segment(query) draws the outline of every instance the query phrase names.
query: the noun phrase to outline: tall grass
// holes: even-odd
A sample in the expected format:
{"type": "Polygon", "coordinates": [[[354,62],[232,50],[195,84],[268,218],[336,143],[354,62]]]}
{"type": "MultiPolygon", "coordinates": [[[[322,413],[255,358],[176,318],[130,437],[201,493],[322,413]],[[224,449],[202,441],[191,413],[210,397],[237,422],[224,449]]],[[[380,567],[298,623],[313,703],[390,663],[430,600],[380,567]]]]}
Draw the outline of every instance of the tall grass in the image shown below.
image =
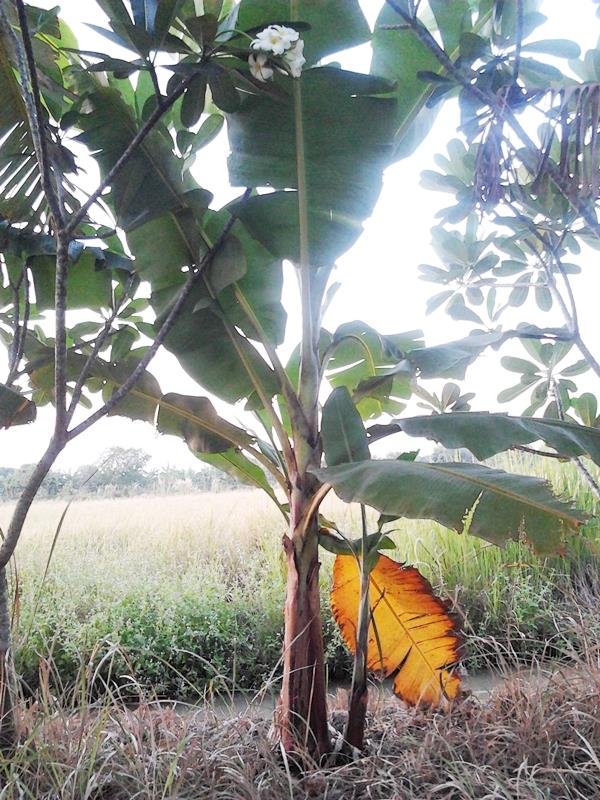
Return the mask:
{"type": "MultiPolygon", "coordinates": [[[[464,618],[469,666],[494,663],[506,678],[484,701],[468,694],[448,715],[405,709],[376,692],[371,696],[367,748],[361,760],[343,765],[332,761],[301,774],[273,748],[269,736],[270,716],[259,702],[241,710],[235,689],[253,687],[261,698],[277,690],[285,568],[281,552],[282,523],[266,498],[249,490],[225,494],[74,502],[60,533],[46,582],[41,584],[63,503],[43,502],[36,505],[17,553],[17,615],[15,623],[17,667],[25,679],[17,706],[20,742],[9,758],[0,758],[0,798],[34,800],[130,800],[134,798],[153,800],[310,800],[407,800],[418,797],[446,800],[547,800],[586,800],[600,796],[600,676],[598,659],[600,583],[596,553],[598,528],[593,521],[563,559],[538,559],[519,543],[502,550],[430,523],[403,521],[394,535],[397,558],[418,565],[464,618]],[[160,700],[163,696],[221,701],[197,707],[160,700]],[[525,660],[533,664],[523,672],[514,672],[525,660]]],[[[539,466],[559,491],[576,496],[579,505],[593,512],[591,496],[572,467],[546,461],[539,466]]],[[[348,663],[326,611],[329,675],[342,676],[348,663]]],[[[358,510],[329,499],[325,512],[350,534],[358,532],[358,510]]],[[[333,727],[342,730],[346,700],[340,692],[330,699],[333,727]]],[[[323,594],[326,602],[332,559],[324,553],[323,594]]],[[[530,471],[531,460],[512,459],[514,471],[530,471]]],[[[0,506],[0,526],[5,525],[11,508],[0,506]]]]}
{"type": "MultiPolygon", "coordinates": [[[[35,504],[17,551],[19,604],[15,638],[17,667],[32,691],[40,684],[40,658],[53,664],[52,681],[67,686],[75,683],[81,668],[92,669],[94,691],[101,693],[108,676],[133,675],[138,682],[164,696],[194,698],[206,691],[219,688],[256,689],[271,675],[281,653],[285,568],[280,542],[285,527],[277,510],[261,493],[245,490],[219,494],[74,501],[61,530],[45,584],[41,580],[64,503],[46,501],[35,504]]],[[[433,523],[403,520],[392,535],[398,547],[392,556],[420,567],[438,591],[448,597],[464,622],[467,666],[475,669],[497,659],[499,645],[512,657],[526,661],[551,649],[560,617],[592,611],[579,600],[600,582],[596,551],[597,523],[588,524],[583,538],[569,545],[565,559],[538,559],[519,543],[500,549],[468,536],[460,536],[433,523]]],[[[579,506],[593,512],[593,499],[573,466],[509,454],[500,465],[517,472],[537,471],[553,483],[558,492],[575,497],[579,506]]],[[[322,581],[329,674],[332,680],[346,676],[349,661],[327,608],[332,558],[324,552],[322,581]]],[[[324,511],[351,535],[358,535],[359,510],[329,497],[324,511]]],[[[6,525],[11,507],[0,505],[0,526],[6,525]]]]}
{"type": "MultiPolygon", "coordinates": [[[[225,716],[220,706],[185,707],[162,703],[140,691],[136,705],[123,703],[124,697],[110,689],[99,702],[87,702],[87,674],[80,675],[81,699],[74,705],[71,695],[54,695],[44,683],[34,704],[18,704],[20,742],[9,758],[0,757],[0,796],[9,800],[227,800],[408,800],[423,798],[450,800],[586,800],[600,796],[600,674],[594,658],[581,658],[569,669],[549,672],[538,666],[523,674],[511,674],[483,700],[472,695],[461,698],[447,714],[405,708],[374,693],[370,697],[366,749],[355,761],[340,761],[335,756],[301,770],[272,745],[269,716],[254,704],[242,710],[230,707],[225,716]]],[[[330,699],[332,734],[338,738],[346,717],[345,698],[339,693],[330,699]]]]}

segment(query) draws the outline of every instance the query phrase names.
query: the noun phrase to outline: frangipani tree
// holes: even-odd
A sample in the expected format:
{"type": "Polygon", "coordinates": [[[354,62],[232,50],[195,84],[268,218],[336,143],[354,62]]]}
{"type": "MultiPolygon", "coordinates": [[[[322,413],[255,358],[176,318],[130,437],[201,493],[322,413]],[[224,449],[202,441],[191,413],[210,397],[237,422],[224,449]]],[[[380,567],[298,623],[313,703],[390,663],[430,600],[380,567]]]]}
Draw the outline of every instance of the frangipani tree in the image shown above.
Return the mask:
{"type": "MultiPolygon", "coordinates": [[[[540,439],[559,452],[600,458],[600,433],[580,426],[462,413],[436,417],[398,418],[417,383],[432,377],[458,378],[485,347],[501,343],[502,333],[480,333],[441,347],[425,348],[419,330],[385,336],[358,320],[328,332],[321,320],[336,289],[330,278],[336,259],[355,242],[376,203],[385,167],[410,148],[427,123],[429,87],[419,76],[432,60],[413,30],[376,32],[374,75],[354,73],[321,61],[329,55],[372,39],[358,2],[188,0],[97,0],[109,19],[107,53],[80,51],[54,16],[2,0],[3,56],[12,104],[4,123],[7,136],[22,130],[18,151],[7,151],[2,205],[4,305],[0,318],[10,349],[9,376],[0,395],[4,426],[31,420],[36,402],[53,402],[57,427],[48,450],[19,503],[0,553],[0,567],[7,565],[42,477],[65,444],[109,412],[151,421],[161,432],[181,436],[198,457],[269,493],[287,522],[283,543],[288,566],[285,612],[284,673],[276,724],[285,750],[320,757],[329,751],[319,587],[319,545],[338,552],[333,599],[336,616],[357,660],[346,741],[361,746],[364,727],[367,668],[395,675],[398,690],[408,701],[448,702],[459,688],[450,670],[457,657],[455,626],[416,569],[399,567],[378,552],[390,544],[380,529],[389,518],[422,516],[500,543],[525,536],[543,553],[560,548],[563,537],[578,530],[583,518],[543,482],[476,464],[433,465],[410,460],[371,460],[369,446],[377,439],[400,430],[411,435],[478,443],[481,430],[486,431],[486,454],[540,439]],[[225,124],[230,141],[229,174],[241,197],[220,210],[211,208],[211,194],[191,173],[194,156],[225,124]],[[320,503],[332,488],[345,500],[380,510],[381,527],[369,533],[364,512],[363,536],[355,543],[319,514],[320,503]],[[66,148],[66,129],[97,163],[103,182],[87,199],[74,185],[50,147],[66,148]],[[155,352],[164,345],[200,387],[195,397],[163,392],[146,368],[155,352]],[[301,300],[302,338],[287,362],[281,358],[287,315],[281,299],[283,261],[293,264],[301,300]],[[21,163],[31,150],[30,136],[36,144],[32,174],[42,187],[40,204],[19,203],[21,163]],[[257,425],[251,429],[223,418],[205,392],[253,413],[257,425]],[[74,409],[100,392],[103,400],[81,423],[71,425],[74,409]],[[91,320],[69,329],[65,324],[66,308],[88,308],[91,320]],[[54,302],[55,339],[34,322],[54,302]],[[107,229],[91,217],[99,206],[114,222],[107,229]],[[154,322],[143,315],[146,285],[154,322]],[[127,60],[111,54],[114,43],[129,53],[127,60]],[[51,49],[50,68],[35,54],[51,49]],[[448,432],[445,421],[456,418],[462,423],[448,432]],[[89,236],[102,243],[88,248],[89,236]]],[[[487,3],[480,10],[464,2],[461,27],[476,37],[491,18],[487,3]]],[[[455,19],[431,1],[442,36],[454,36],[455,19]]],[[[444,407],[464,408],[455,396],[444,407]]]]}
{"type": "MultiPolygon", "coordinates": [[[[581,323],[581,298],[574,281],[583,270],[589,281],[600,236],[597,214],[600,180],[598,152],[599,52],[596,47],[583,53],[577,41],[541,38],[538,28],[544,21],[545,4],[530,0],[516,3],[493,4],[490,21],[475,38],[460,26],[456,29],[459,59],[447,35],[440,45],[412,4],[389,2],[385,20],[402,24],[403,31],[388,31],[386,37],[416,35],[432,57],[432,71],[423,77],[430,81],[432,108],[443,98],[457,97],[461,124],[459,136],[449,140],[446,153],[436,155],[436,169],[423,171],[422,182],[428,188],[450,194],[454,200],[437,214],[438,221],[432,232],[432,243],[441,263],[420,265],[421,277],[436,287],[427,305],[427,313],[444,312],[455,320],[477,325],[480,331],[503,332],[504,341],[519,340],[522,346],[516,354],[503,356],[501,364],[511,374],[509,386],[497,395],[501,404],[524,398],[524,413],[599,427],[597,391],[583,391],[579,378],[586,374],[591,390],[600,378],[600,358],[593,338],[581,323]]],[[[575,462],[599,499],[600,485],[577,457],[575,462]]],[[[593,2],[581,5],[581,24],[599,13],[593,2]]],[[[457,2],[455,24],[462,12],[457,2]]]]}

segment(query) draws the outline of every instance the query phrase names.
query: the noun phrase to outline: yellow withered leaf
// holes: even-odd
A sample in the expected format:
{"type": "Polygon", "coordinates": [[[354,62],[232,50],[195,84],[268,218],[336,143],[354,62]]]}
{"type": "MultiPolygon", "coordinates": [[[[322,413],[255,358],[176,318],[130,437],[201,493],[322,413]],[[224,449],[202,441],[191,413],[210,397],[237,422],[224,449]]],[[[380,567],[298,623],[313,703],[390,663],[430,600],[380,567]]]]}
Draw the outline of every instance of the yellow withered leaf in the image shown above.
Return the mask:
{"type": "MultiPolygon", "coordinates": [[[[434,595],[431,585],[414,567],[404,566],[381,554],[370,575],[370,590],[371,620],[368,645],[368,668],[387,677],[396,672],[393,688],[398,696],[411,705],[445,706],[459,694],[460,678],[449,669],[459,660],[459,642],[456,623],[448,613],[445,603],[434,595]]],[[[353,555],[337,555],[334,567],[334,580],[331,598],[333,612],[344,639],[351,652],[355,653],[360,587],[360,569],[353,555]]]]}

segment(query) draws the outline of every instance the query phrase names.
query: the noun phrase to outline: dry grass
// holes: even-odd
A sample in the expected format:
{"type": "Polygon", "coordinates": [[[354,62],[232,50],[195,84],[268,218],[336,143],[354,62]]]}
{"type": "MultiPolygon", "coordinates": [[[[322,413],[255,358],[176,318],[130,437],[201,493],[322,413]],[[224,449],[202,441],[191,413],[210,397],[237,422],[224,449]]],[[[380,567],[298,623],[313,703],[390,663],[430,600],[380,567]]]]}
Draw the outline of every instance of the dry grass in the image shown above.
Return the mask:
{"type": "MultiPolygon", "coordinates": [[[[77,710],[45,694],[21,716],[22,742],[9,760],[0,763],[1,797],[58,800],[142,800],[286,800],[412,800],[416,798],[450,800],[589,800],[600,796],[600,671],[597,665],[580,662],[576,667],[549,675],[539,667],[525,675],[510,675],[485,701],[467,695],[448,715],[405,709],[398,701],[372,702],[365,756],[350,764],[317,766],[300,774],[271,741],[270,722],[256,706],[225,718],[208,707],[198,709],[166,706],[144,700],[134,708],[126,708],[116,698],[77,710]]],[[[343,724],[343,698],[331,698],[336,725],[343,724]]]]}
{"type": "MultiPolygon", "coordinates": [[[[223,494],[82,501],[72,504],[60,535],[33,630],[45,618],[45,633],[59,629],[32,695],[20,701],[21,743],[11,758],[0,762],[0,800],[131,800],[204,800],[416,800],[592,800],[600,797],[600,671],[598,660],[600,582],[591,547],[566,565],[536,561],[515,549],[503,552],[468,537],[458,537],[431,523],[404,522],[396,537],[398,557],[419,564],[439,587],[463,603],[469,638],[482,658],[503,666],[505,678],[486,701],[468,696],[447,715],[405,710],[398,702],[373,698],[365,756],[353,764],[316,766],[301,776],[271,743],[263,707],[255,704],[242,711],[234,704],[224,718],[223,704],[199,708],[161,703],[134,682],[165,635],[165,659],[183,654],[188,630],[180,625],[183,644],[173,642],[173,627],[180,622],[182,596],[196,598],[201,610],[213,603],[204,623],[217,631],[206,654],[196,642],[193,657],[215,658],[214,644],[222,640],[229,651],[238,620],[262,622],[264,640],[247,627],[239,630],[262,654],[280,622],[284,571],[279,544],[283,522],[267,499],[253,491],[223,494]],[[73,679],[63,682],[68,646],[76,651],[84,640],[73,636],[85,624],[92,644],[108,608],[126,633],[140,616],[136,632],[150,649],[141,650],[126,693],[118,695],[98,662],[81,650],[67,663],[79,665],[73,679]],[[568,665],[551,676],[538,663],[526,677],[514,673],[520,659],[532,649],[541,614],[548,626],[535,646],[543,658],[561,656],[568,665]],[[219,630],[222,612],[236,611],[219,630]],[[99,681],[108,690],[94,703],[99,681]],[[154,616],[154,608],[167,609],[164,618],[154,616]],[[123,703],[137,692],[136,707],[123,703]],[[472,627],[478,612],[482,628],[472,627]],[[148,615],[148,597],[156,601],[148,615]]],[[[36,503],[18,551],[22,607],[20,633],[26,628],[64,502],[36,503]]],[[[348,533],[357,529],[357,512],[333,501],[327,509],[348,533]]],[[[332,697],[332,720],[343,722],[344,697],[332,697]]],[[[40,634],[30,660],[35,672],[44,637],[40,634]]],[[[130,663],[136,648],[133,638],[118,667],[130,663]]],[[[11,508],[0,505],[0,526],[5,525],[11,508]]],[[[226,673],[220,687],[236,685],[226,673]]],[[[111,659],[122,645],[108,644],[111,659]]],[[[202,694],[203,679],[198,672],[198,695],[202,694]]]]}
{"type": "MultiPolygon", "coordinates": [[[[124,655],[120,660],[123,670],[128,663],[139,682],[165,696],[189,699],[201,695],[216,677],[242,689],[258,689],[280,658],[285,575],[281,544],[284,521],[267,497],[256,491],[243,490],[219,494],[86,500],[72,502],[59,537],[44,586],[41,581],[65,500],[35,503],[17,552],[21,612],[15,632],[18,670],[31,688],[38,686],[38,656],[49,656],[57,663],[60,685],[72,684],[95,650],[98,662],[116,645],[124,655]]],[[[393,536],[398,548],[393,557],[418,566],[465,620],[469,668],[481,668],[497,657],[499,644],[508,659],[526,661],[545,650],[556,629],[555,619],[571,615],[580,598],[566,598],[564,590],[585,574],[594,586],[600,584],[600,571],[594,551],[583,542],[565,561],[535,559],[518,544],[502,550],[474,538],[455,534],[431,522],[402,520],[393,536]]],[[[331,556],[323,552],[322,589],[329,675],[338,680],[348,675],[349,661],[328,608],[331,556]]],[[[323,512],[351,536],[359,534],[359,511],[329,496],[323,512]]],[[[584,607],[592,630],[597,630],[595,600],[584,607]]],[[[563,466],[550,476],[560,487],[560,480],[575,480],[563,466]]],[[[11,507],[0,504],[0,526],[6,525],[11,507]]],[[[589,527],[588,537],[597,537],[597,528],[589,527]]]]}
{"type": "MultiPolygon", "coordinates": [[[[283,519],[269,499],[259,491],[241,490],[214,494],[203,493],[175,496],[145,496],[128,498],[75,500],[69,508],[61,532],[55,562],[59,569],[63,561],[85,563],[103,558],[105,570],[114,563],[136,559],[144,568],[151,561],[153,567],[162,562],[168,564],[213,559],[219,554],[250,550],[269,533],[281,535],[283,519]]],[[[17,552],[19,563],[25,568],[38,569],[43,568],[66,501],[39,501],[34,504],[27,519],[17,552]]],[[[12,508],[12,504],[0,504],[0,529],[7,526],[12,508]]],[[[135,571],[131,570],[131,577],[135,581],[135,571]]]]}

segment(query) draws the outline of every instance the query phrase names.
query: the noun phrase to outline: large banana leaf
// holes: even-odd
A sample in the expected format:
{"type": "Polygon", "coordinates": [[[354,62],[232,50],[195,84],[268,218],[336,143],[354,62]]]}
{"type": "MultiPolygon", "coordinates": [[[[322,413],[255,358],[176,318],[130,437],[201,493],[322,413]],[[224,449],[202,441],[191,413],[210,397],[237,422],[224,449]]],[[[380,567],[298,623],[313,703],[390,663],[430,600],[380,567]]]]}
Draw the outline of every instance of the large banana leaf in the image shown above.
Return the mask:
{"type": "Polygon", "coordinates": [[[184,439],[190,449],[196,453],[221,453],[239,446],[251,444],[254,440],[245,430],[233,425],[219,416],[209,398],[183,395],[175,393],[170,393],[161,397],[157,422],[159,432],[178,436],[184,439]]]}
{"type": "MultiPolygon", "coordinates": [[[[199,280],[164,345],[177,356],[185,370],[207,390],[231,403],[256,393],[258,385],[270,397],[278,391],[273,372],[245,336],[257,336],[240,301],[241,295],[266,333],[277,343],[283,338],[285,315],[280,299],[282,282],[280,262],[250,237],[241,224],[237,223],[232,232],[232,241],[242,247],[223,248],[217,258],[214,274],[220,274],[225,270],[234,277],[217,287],[213,282],[207,299],[208,285],[199,280]],[[231,263],[234,250],[239,263],[231,263]],[[210,302],[210,291],[216,296],[216,302],[210,302]]],[[[153,306],[159,315],[166,311],[186,277],[182,270],[200,261],[208,246],[216,239],[229,217],[228,213],[207,212],[210,196],[198,186],[187,171],[183,177],[182,162],[173,152],[172,140],[166,128],[159,125],[145,140],[115,182],[109,199],[119,223],[128,233],[128,241],[140,275],[151,282],[153,306]]],[[[90,93],[87,113],[81,117],[81,141],[95,152],[102,173],[106,174],[140,127],[134,109],[117,90],[99,88],[90,93]]]]}
{"type": "Polygon", "coordinates": [[[250,342],[225,323],[218,310],[210,308],[193,311],[196,299],[193,294],[185,305],[175,326],[165,341],[166,348],[175,354],[183,368],[208,391],[229,402],[235,402],[253,395],[257,389],[257,381],[268,396],[273,397],[279,390],[272,370],[250,342]]]}
{"type": "MultiPolygon", "coordinates": [[[[68,276],[69,308],[73,309],[106,308],[110,307],[112,293],[111,288],[111,274],[109,270],[97,270],[97,258],[91,253],[83,253],[76,263],[69,263],[68,276]]],[[[28,262],[32,272],[36,295],[36,307],[38,311],[53,309],[55,305],[55,294],[54,285],[55,281],[56,259],[52,256],[35,256],[30,258],[28,262]]]]}
{"type": "MultiPolygon", "coordinates": [[[[207,191],[200,194],[198,185],[187,172],[183,178],[181,166],[173,152],[173,141],[166,127],[159,123],[153,128],[120,171],[111,185],[110,203],[119,226],[128,232],[166,214],[187,209],[206,209],[211,198],[207,191]]],[[[124,94],[117,89],[98,86],[95,91],[88,93],[86,103],[87,112],[79,114],[77,126],[82,130],[77,139],[93,152],[102,175],[106,175],[126,150],[140,127],[133,108],[126,103],[124,94]]],[[[152,236],[152,228],[145,228],[145,236],[152,236]]],[[[176,239],[174,231],[169,246],[175,246],[176,239]]],[[[179,230],[179,237],[185,237],[185,230],[179,230]]]]}
{"type": "Polygon", "coordinates": [[[262,489],[274,498],[274,492],[262,468],[241,451],[242,448],[249,450],[255,439],[243,429],[233,425],[218,415],[210,400],[205,397],[195,397],[172,393],[160,397],[157,421],[157,428],[162,433],[182,437],[193,454],[201,460],[225,472],[243,483],[262,489]]]}
{"type": "Polygon", "coordinates": [[[437,72],[440,66],[436,58],[414,32],[408,28],[392,30],[382,27],[398,25],[401,19],[389,6],[385,5],[376,21],[372,42],[373,52],[371,72],[395,81],[398,104],[395,117],[393,158],[401,158],[411,154],[423,140],[431,127],[437,114],[437,109],[426,108],[426,103],[432,92],[432,85],[422,80],[417,73],[425,71],[437,72]]]}
{"type": "Polygon", "coordinates": [[[273,498],[276,498],[273,489],[269,482],[265,473],[257,464],[235,448],[222,453],[196,453],[197,457],[202,461],[228,474],[243,483],[261,489],[273,498]]]}
{"type": "Polygon", "coordinates": [[[378,417],[383,413],[398,414],[406,407],[402,401],[409,398],[412,392],[411,381],[414,371],[412,366],[406,359],[411,351],[420,352],[423,344],[421,330],[383,336],[360,320],[340,325],[335,332],[330,344],[330,353],[326,366],[326,378],[333,387],[347,387],[351,392],[358,411],[363,419],[378,417]]]}
{"type": "MultiPolygon", "coordinates": [[[[370,573],[370,600],[371,616],[367,652],[368,670],[386,677],[396,673],[393,688],[395,693],[409,704],[447,707],[450,700],[456,697],[461,689],[457,673],[448,670],[459,661],[459,639],[457,621],[448,612],[447,604],[435,595],[430,584],[414,567],[402,565],[381,554],[370,573]]],[[[353,655],[356,650],[356,634],[361,594],[360,569],[358,561],[354,555],[338,555],[334,565],[331,598],[332,611],[344,640],[353,655]]]]}
{"type": "Polygon", "coordinates": [[[367,436],[361,417],[352,400],[350,393],[346,387],[341,386],[333,390],[323,407],[322,418],[322,435],[324,452],[328,466],[362,460],[370,458],[370,454],[367,436]]]}
{"type": "Polygon", "coordinates": [[[228,116],[228,133],[232,152],[229,159],[230,179],[233,185],[256,187],[270,186],[278,191],[252,197],[238,209],[241,218],[255,237],[279,257],[300,261],[299,186],[306,189],[300,203],[306,203],[308,222],[308,260],[312,268],[330,264],[354,243],[362,231],[362,223],[371,213],[380,192],[383,168],[389,159],[395,101],[382,95],[390,90],[390,84],[384,80],[327,66],[307,69],[299,80],[282,79],[282,88],[289,94],[282,99],[266,93],[246,96],[238,112],[228,116]]]}
{"type": "Polygon", "coordinates": [[[468,528],[469,533],[499,545],[510,539],[517,540],[524,534],[539,553],[560,552],[564,534],[576,533],[586,516],[554,496],[548,483],[537,478],[515,475],[481,465],[456,463],[438,464],[392,460],[371,460],[314,470],[319,480],[332,484],[339,497],[347,502],[360,502],[378,509],[383,514],[418,519],[432,519],[459,532],[468,528]]]}
{"type": "Polygon", "coordinates": [[[528,417],[515,417],[498,413],[474,412],[457,412],[448,414],[440,414],[401,419],[394,422],[407,435],[431,439],[448,448],[468,448],[477,458],[482,460],[519,445],[527,445],[540,440],[561,455],[569,458],[586,455],[600,466],[600,429],[552,419],[539,419],[528,417]]]}
{"type": "MultiPolygon", "coordinates": [[[[115,277],[128,276],[133,270],[133,260],[111,249],[85,245],[74,241],[69,248],[68,283],[69,308],[74,309],[95,309],[110,307],[112,292],[112,281],[115,277]]],[[[31,232],[18,225],[11,225],[5,220],[0,222],[0,252],[4,257],[9,276],[13,282],[20,277],[25,262],[31,271],[35,293],[35,308],[38,313],[55,307],[55,294],[56,244],[53,236],[31,232]]]]}
{"type": "Polygon", "coordinates": [[[165,340],[165,347],[176,355],[184,369],[207,390],[230,403],[255,395],[262,390],[269,398],[280,391],[274,373],[247,337],[258,338],[242,303],[247,304],[264,332],[277,344],[282,340],[285,327],[285,313],[280,300],[282,281],[281,264],[249,236],[240,223],[235,224],[232,234],[242,246],[244,258],[243,275],[217,294],[217,303],[207,299],[207,283],[198,282],[184,306],[173,329],[165,340]]]}

